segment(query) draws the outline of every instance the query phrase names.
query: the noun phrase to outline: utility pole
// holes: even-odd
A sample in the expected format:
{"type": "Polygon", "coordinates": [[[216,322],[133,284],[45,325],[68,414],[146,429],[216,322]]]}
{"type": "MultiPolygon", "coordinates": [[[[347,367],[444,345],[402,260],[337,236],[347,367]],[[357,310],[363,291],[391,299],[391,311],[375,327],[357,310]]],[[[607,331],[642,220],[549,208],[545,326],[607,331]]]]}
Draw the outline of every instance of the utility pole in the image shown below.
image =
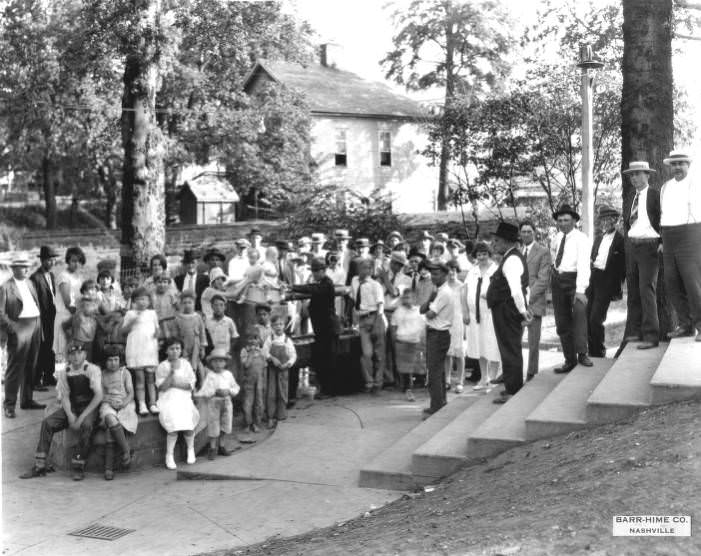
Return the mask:
{"type": "Polygon", "coordinates": [[[605,64],[594,59],[591,45],[581,45],[580,50],[580,61],[577,66],[581,69],[582,124],[582,231],[592,239],[594,231],[594,195],[593,172],[593,86],[594,81],[593,70],[600,69],[605,64]]]}

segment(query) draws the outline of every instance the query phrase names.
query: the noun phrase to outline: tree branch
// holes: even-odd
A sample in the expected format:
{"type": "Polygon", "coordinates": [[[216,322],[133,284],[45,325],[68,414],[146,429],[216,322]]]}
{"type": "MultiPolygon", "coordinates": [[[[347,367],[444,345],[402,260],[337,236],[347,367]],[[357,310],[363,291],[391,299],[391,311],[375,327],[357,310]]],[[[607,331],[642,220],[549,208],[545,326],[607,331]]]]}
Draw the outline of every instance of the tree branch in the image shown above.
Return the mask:
{"type": "Polygon", "coordinates": [[[675,34],[674,37],[676,39],[688,40],[697,41],[701,41],[701,37],[690,36],[690,35],[675,34]]]}
{"type": "Polygon", "coordinates": [[[701,11],[701,3],[689,2],[685,0],[678,0],[675,2],[678,8],[679,7],[685,9],[697,10],[701,11]]]}

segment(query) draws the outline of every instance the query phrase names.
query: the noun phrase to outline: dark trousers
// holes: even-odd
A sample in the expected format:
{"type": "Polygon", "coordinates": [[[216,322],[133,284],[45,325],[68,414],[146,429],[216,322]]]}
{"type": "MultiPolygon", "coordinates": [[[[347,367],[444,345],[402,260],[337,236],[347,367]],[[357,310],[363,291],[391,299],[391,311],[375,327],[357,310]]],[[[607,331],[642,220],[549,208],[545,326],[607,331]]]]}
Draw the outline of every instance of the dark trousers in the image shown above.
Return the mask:
{"type": "Polygon", "coordinates": [[[315,334],[315,340],[312,346],[312,367],[319,384],[322,393],[326,395],[331,395],[336,393],[336,384],[338,380],[336,375],[337,369],[338,335],[333,334],[324,333],[322,334],[315,334]]]}
{"type": "Polygon", "coordinates": [[[505,302],[499,303],[491,308],[494,329],[500,354],[504,385],[507,393],[513,395],[523,386],[523,357],[521,343],[523,330],[522,325],[523,319],[512,300],[510,299],[505,302]]]}
{"type": "Polygon", "coordinates": [[[293,401],[297,400],[297,391],[299,386],[300,370],[296,365],[289,369],[288,384],[288,400],[293,401]]]}
{"type": "Polygon", "coordinates": [[[557,333],[560,338],[564,356],[567,363],[576,365],[577,359],[577,353],[587,353],[587,326],[586,303],[575,302],[576,284],[577,273],[561,273],[553,272],[551,276],[551,286],[553,306],[557,333]]]}
{"type": "Polygon", "coordinates": [[[606,318],[611,299],[604,271],[597,269],[592,269],[590,281],[590,285],[587,291],[588,300],[587,309],[588,351],[591,356],[596,357],[605,357],[606,352],[604,322],[606,318]]]}
{"type": "Polygon", "coordinates": [[[539,357],[540,343],[542,324],[542,316],[538,315],[533,315],[532,321],[527,327],[527,335],[529,352],[527,373],[529,376],[533,376],[538,373],[539,365],[539,357]]]}
{"type": "Polygon", "coordinates": [[[42,337],[40,344],[37,361],[33,378],[33,384],[36,385],[42,384],[46,385],[55,383],[54,375],[55,367],[55,354],[53,350],[54,330],[54,319],[49,319],[45,321],[42,316],[42,337]]]}
{"type": "Polygon", "coordinates": [[[386,311],[385,315],[387,323],[387,327],[385,343],[386,348],[384,374],[384,383],[389,384],[396,383],[398,379],[399,375],[396,362],[395,343],[394,333],[390,325],[393,313],[393,311],[386,311]]]}
{"type": "Polygon", "coordinates": [[[433,413],[439,410],[447,403],[446,399],[445,372],[444,368],[446,355],[450,345],[450,332],[447,330],[437,330],[427,327],[426,332],[426,356],[428,375],[428,386],[430,397],[430,409],[433,413]]]}
{"type": "MultiPolygon", "coordinates": [[[[67,429],[69,425],[67,416],[63,408],[60,408],[43,419],[41,426],[39,440],[36,451],[36,456],[38,460],[45,459],[49,451],[54,433],[67,429]]],[[[88,454],[93,430],[95,425],[97,414],[97,410],[93,410],[83,421],[80,428],[77,432],[78,437],[77,442],[73,448],[72,461],[80,460],[86,461],[88,454]]],[[[77,418],[82,411],[75,407],[74,414],[77,418]]]]}
{"type": "Polygon", "coordinates": [[[658,240],[654,239],[639,240],[628,238],[625,246],[626,264],[627,300],[627,335],[634,336],[639,336],[646,341],[655,342],[659,341],[659,324],[656,294],[659,267],[658,240]]]}
{"type": "Polygon", "coordinates": [[[692,330],[701,331],[701,223],[678,226],[663,227],[661,231],[663,246],[664,275],[666,291],[670,298],[677,313],[679,326],[692,330]]]}
{"type": "Polygon", "coordinates": [[[267,414],[269,419],[273,419],[283,420],[287,418],[287,409],[289,384],[289,373],[287,369],[281,369],[270,364],[268,368],[267,383],[267,414]]]}
{"type": "Polygon", "coordinates": [[[7,346],[7,366],[5,374],[5,391],[4,406],[15,408],[19,391],[20,395],[20,405],[31,403],[33,396],[34,371],[41,341],[41,329],[39,316],[34,318],[24,318],[13,322],[15,331],[8,331],[7,346]]]}
{"type": "Polygon", "coordinates": [[[359,317],[359,334],[362,353],[361,358],[361,367],[365,384],[367,388],[382,388],[383,384],[385,364],[385,341],[387,332],[382,315],[379,313],[359,317]]]}

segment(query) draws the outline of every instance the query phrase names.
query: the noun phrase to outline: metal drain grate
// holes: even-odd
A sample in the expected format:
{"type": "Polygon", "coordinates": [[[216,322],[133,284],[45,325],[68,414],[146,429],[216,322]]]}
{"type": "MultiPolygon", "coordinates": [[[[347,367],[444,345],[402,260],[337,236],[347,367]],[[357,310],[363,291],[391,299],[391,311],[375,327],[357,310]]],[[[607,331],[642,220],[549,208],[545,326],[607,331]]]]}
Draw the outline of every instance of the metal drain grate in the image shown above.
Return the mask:
{"type": "Polygon", "coordinates": [[[96,524],[94,524],[67,534],[74,536],[91,538],[103,540],[113,541],[134,531],[133,529],[126,529],[96,524]]]}

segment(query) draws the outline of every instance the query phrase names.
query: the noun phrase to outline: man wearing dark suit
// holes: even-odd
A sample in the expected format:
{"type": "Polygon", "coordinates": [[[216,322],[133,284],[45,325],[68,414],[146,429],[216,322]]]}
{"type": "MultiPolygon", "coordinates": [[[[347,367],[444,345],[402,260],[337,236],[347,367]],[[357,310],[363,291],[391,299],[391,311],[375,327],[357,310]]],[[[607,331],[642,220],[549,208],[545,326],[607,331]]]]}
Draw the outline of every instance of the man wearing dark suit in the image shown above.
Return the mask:
{"type": "Polygon", "coordinates": [[[174,282],[177,288],[180,292],[187,291],[193,291],[195,294],[195,310],[201,311],[201,297],[203,292],[209,285],[209,280],[206,274],[197,273],[197,258],[195,254],[192,250],[186,250],[183,255],[182,264],[186,272],[175,277],[174,282]]]}
{"type": "Polygon", "coordinates": [[[628,176],[636,191],[634,197],[624,207],[624,226],[626,233],[627,320],[626,341],[642,341],[637,349],[649,349],[657,346],[659,342],[659,324],[656,293],[661,245],[660,228],[661,212],[659,191],[648,186],[649,174],[655,172],[647,162],[638,161],[630,163],[629,168],[622,173],[628,176]]]}
{"type": "Polygon", "coordinates": [[[42,265],[29,277],[37,293],[41,318],[42,337],[33,378],[34,391],[47,391],[47,386],[57,384],[54,377],[55,365],[55,355],[53,351],[54,327],[56,312],[55,302],[56,290],[55,277],[51,271],[59,254],[53,248],[46,246],[41,246],[39,256],[42,265]]]}
{"type": "Polygon", "coordinates": [[[531,221],[523,221],[520,226],[520,237],[522,245],[522,253],[526,261],[529,279],[529,292],[528,307],[533,319],[527,326],[529,353],[527,373],[527,380],[533,379],[539,368],[539,356],[542,319],[546,311],[546,296],[550,279],[552,260],[549,250],[535,241],[535,227],[531,221]]]}
{"type": "Polygon", "coordinates": [[[592,247],[591,256],[591,272],[589,286],[586,292],[588,300],[587,307],[588,353],[594,357],[605,357],[606,352],[604,323],[611,300],[622,298],[622,284],[625,279],[625,256],[623,236],[616,230],[616,223],[620,215],[613,207],[602,207],[597,215],[601,232],[596,238],[592,247]]]}
{"type": "Polygon", "coordinates": [[[27,278],[30,262],[26,259],[15,259],[11,265],[13,276],[0,286],[0,324],[7,332],[7,350],[8,358],[5,376],[5,396],[3,405],[4,415],[9,418],[15,418],[15,407],[19,390],[21,395],[20,408],[25,409],[42,409],[46,406],[33,401],[33,372],[35,368],[41,340],[41,328],[39,302],[32,282],[27,278]]]}

